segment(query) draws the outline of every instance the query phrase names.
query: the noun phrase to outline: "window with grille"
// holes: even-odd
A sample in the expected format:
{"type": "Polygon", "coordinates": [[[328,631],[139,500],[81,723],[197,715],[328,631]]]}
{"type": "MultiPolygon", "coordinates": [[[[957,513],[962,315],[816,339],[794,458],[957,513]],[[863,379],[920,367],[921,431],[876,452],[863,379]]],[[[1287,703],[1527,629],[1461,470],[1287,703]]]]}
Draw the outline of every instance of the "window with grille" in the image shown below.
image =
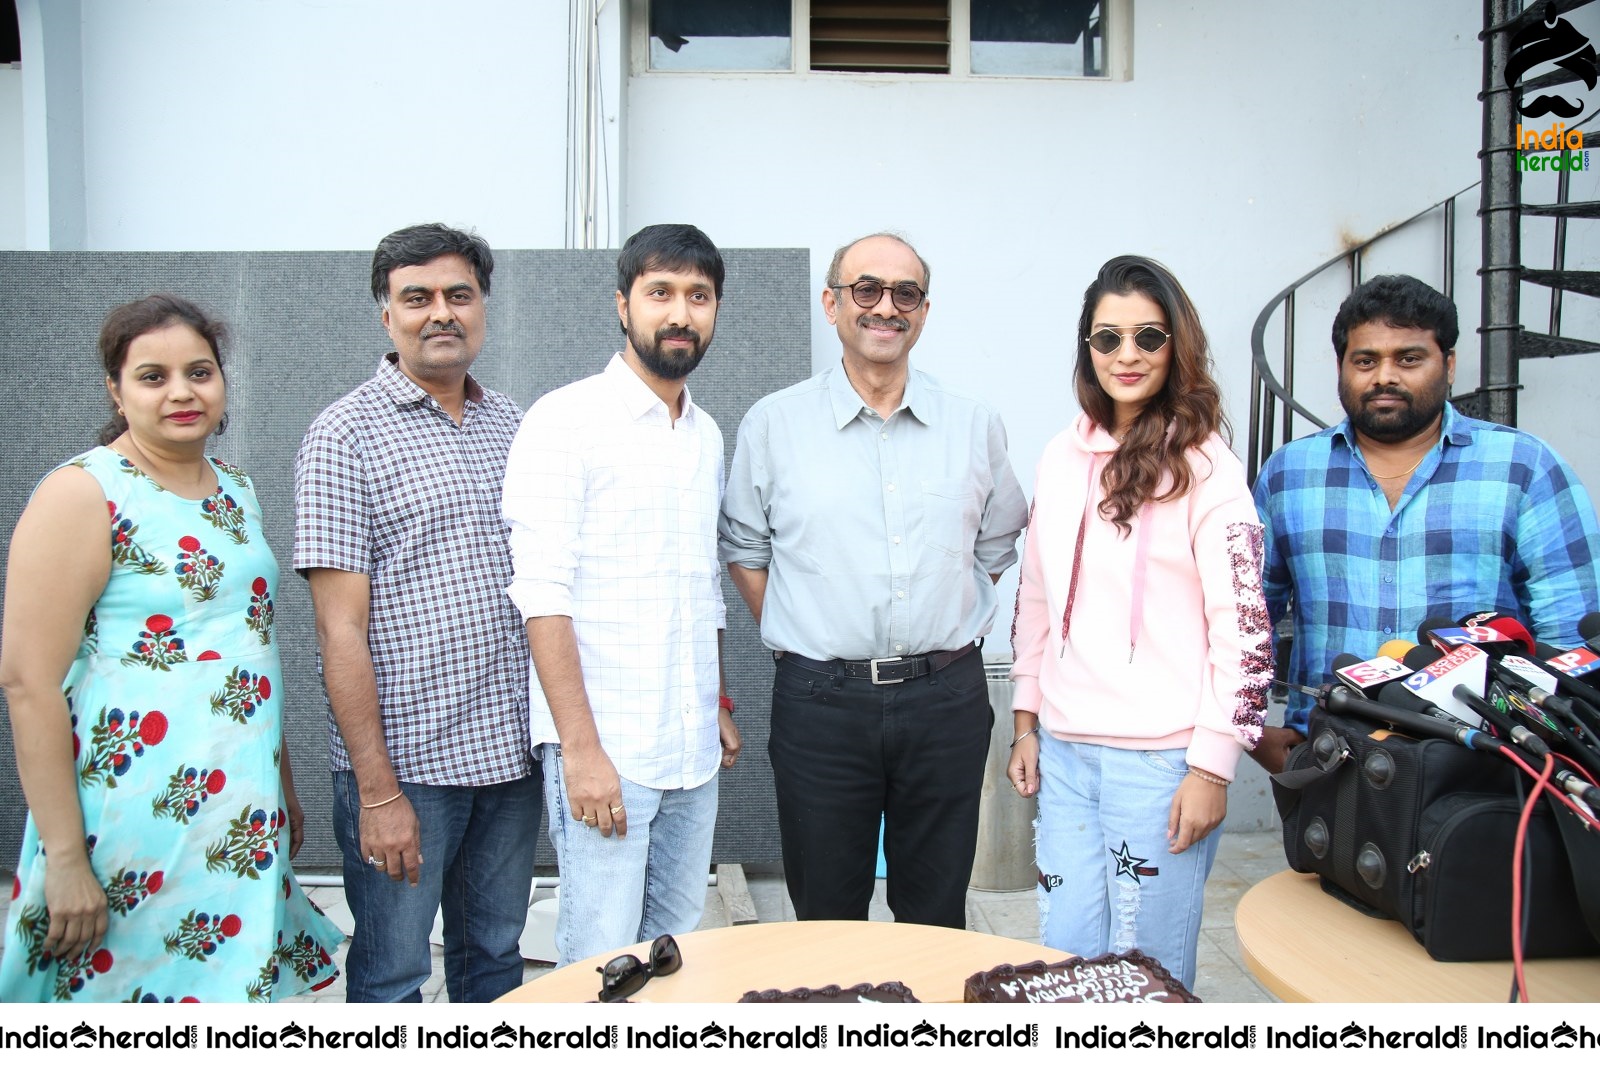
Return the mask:
{"type": "Polygon", "coordinates": [[[1058,77],[1105,77],[1108,73],[1104,8],[1121,6],[1122,27],[1130,22],[1127,0],[868,0],[648,0],[648,69],[655,71],[794,71],[926,75],[1058,77]]]}

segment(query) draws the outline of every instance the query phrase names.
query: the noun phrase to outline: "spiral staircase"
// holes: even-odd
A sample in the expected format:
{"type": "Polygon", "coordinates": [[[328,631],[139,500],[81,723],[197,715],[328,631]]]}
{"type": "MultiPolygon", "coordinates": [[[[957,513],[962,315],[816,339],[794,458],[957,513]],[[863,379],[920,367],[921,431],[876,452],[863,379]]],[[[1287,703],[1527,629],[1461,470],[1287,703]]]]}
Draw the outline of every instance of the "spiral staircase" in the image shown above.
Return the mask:
{"type": "MultiPolygon", "coordinates": [[[[1600,298],[1600,271],[1566,269],[1569,229],[1591,249],[1600,238],[1600,201],[1570,200],[1570,171],[1558,170],[1553,201],[1524,203],[1517,137],[1518,125],[1551,126],[1558,117],[1524,118],[1518,104],[1550,89],[1573,83],[1589,105],[1595,103],[1595,43],[1568,55],[1554,71],[1506,85],[1507,65],[1552,50],[1549,44],[1536,54],[1528,40],[1565,15],[1600,0],[1548,0],[1521,10],[1515,0],[1484,0],[1482,93],[1483,132],[1479,181],[1313,268],[1273,297],[1256,318],[1251,339],[1253,365],[1245,462],[1252,482],[1270,451],[1302,434],[1328,425],[1295,396],[1295,318],[1297,298],[1313,282],[1325,287],[1329,273],[1345,273],[1349,290],[1362,283],[1364,263],[1374,246],[1422,223],[1436,224],[1442,235],[1436,257],[1445,296],[1456,297],[1456,214],[1463,199],[1476,192],[1483,264],[1477,270],[1481,292],[1479,387],[1451,400],[1464,414],[1516,426],[1521,365],[1524,360],[1600,352],[1600,342],[1562,334],[1563,295],[1571,293],[1600,298]],[[1554,236],[1548,268],[1529,266],[1523,256],[1524,220],[1552,219],[1554,236]],[[1548,290],[1548,327],[1539,331],[1523,325],[1522,287],[1525,282],[1548,290]],[[1269,355],[1269,330],[1276,318],[1281,331],[1269,355]]],[[[1566,124],[1600,149],[1599,107],[1566,124]]],[[[1325,374],[1325,350],[1318,349],[1319,374],[1325,374]]],[[[1434,271],[1419,269],[1413,272],[1428,280],[1434,271]]]]}

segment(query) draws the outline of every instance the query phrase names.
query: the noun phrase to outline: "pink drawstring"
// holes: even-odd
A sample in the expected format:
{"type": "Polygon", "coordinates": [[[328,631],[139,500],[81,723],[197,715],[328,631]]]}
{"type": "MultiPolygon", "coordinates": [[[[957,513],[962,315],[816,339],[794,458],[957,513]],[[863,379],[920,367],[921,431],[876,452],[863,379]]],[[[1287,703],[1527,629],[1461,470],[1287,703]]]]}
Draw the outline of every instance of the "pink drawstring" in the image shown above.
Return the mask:
{"type": "MultiPolygon", "coordinates": [[[[1140,508],[1135,554],[1129,632],[1129,664],[1133,659],[1138,635],[1142,626],[1144,592],[1149,548],[1150,528],[1153,522],[1153,509],[1151,503],[1147,502],[1140,508]]],[[[1087,526],[1094,501],[1095,472],[1101,454],[1091,452],[1084,508],[1077,533],[1067,599],[1063,613],[1062,636],[1062,649],[1058,656],[1063,656],[1069,636],[1071,619],[1078,586],[1087,526]]]]}

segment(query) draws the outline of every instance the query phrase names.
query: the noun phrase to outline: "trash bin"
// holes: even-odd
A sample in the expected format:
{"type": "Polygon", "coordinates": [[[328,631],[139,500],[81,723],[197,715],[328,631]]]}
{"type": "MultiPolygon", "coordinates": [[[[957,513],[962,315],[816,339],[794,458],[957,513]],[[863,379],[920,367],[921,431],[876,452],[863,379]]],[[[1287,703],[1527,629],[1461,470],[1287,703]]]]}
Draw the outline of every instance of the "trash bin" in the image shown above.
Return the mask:
{"type": "Polygon", "coordinates": [[[1037,804],[1036,799],[1019,797],[1006,775],[1013,733],[1012,712],[1013,685],[1009,677],[1011,663],[989,663],[985,665],[989,699],[995,713],[995,718],[980,800],[978,841],[969,887],[987,891],[1018,891],[1030,889],[1037,884],[1033,825],[1037,804]]]}

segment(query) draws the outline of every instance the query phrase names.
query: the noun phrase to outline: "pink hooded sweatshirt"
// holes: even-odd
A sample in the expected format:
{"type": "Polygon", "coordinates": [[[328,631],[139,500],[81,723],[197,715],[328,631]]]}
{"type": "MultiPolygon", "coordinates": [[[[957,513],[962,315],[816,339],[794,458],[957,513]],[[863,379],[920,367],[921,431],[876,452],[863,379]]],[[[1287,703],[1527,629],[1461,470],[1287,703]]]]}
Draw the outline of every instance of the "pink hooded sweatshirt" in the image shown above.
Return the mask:
{"type": "Polygon", "coordinates": [[[1180,499],[1143,505],[1126,536],[1097,510],[1103,495],[1100,477],[1118,442],[1082,415],[1048,444],[1038,466],[1013,628],[1015,709],[1037,712],[1041,727],[1062,740],[1141,750],[1186,748],[1189,764],[1232,781],[1239,756],[1259,741],[1273,666],[1271,628],[1261,586],[1263,529],[1238,460],[1217,434],[1187,454],[1196,476],[1189,493],[1180,499]],[[1069,618],[1065,617],[1076,563],[1078,575],[1069,618]],[[1082,527],[1082,560],[1074,557],[1082,527]]]}

